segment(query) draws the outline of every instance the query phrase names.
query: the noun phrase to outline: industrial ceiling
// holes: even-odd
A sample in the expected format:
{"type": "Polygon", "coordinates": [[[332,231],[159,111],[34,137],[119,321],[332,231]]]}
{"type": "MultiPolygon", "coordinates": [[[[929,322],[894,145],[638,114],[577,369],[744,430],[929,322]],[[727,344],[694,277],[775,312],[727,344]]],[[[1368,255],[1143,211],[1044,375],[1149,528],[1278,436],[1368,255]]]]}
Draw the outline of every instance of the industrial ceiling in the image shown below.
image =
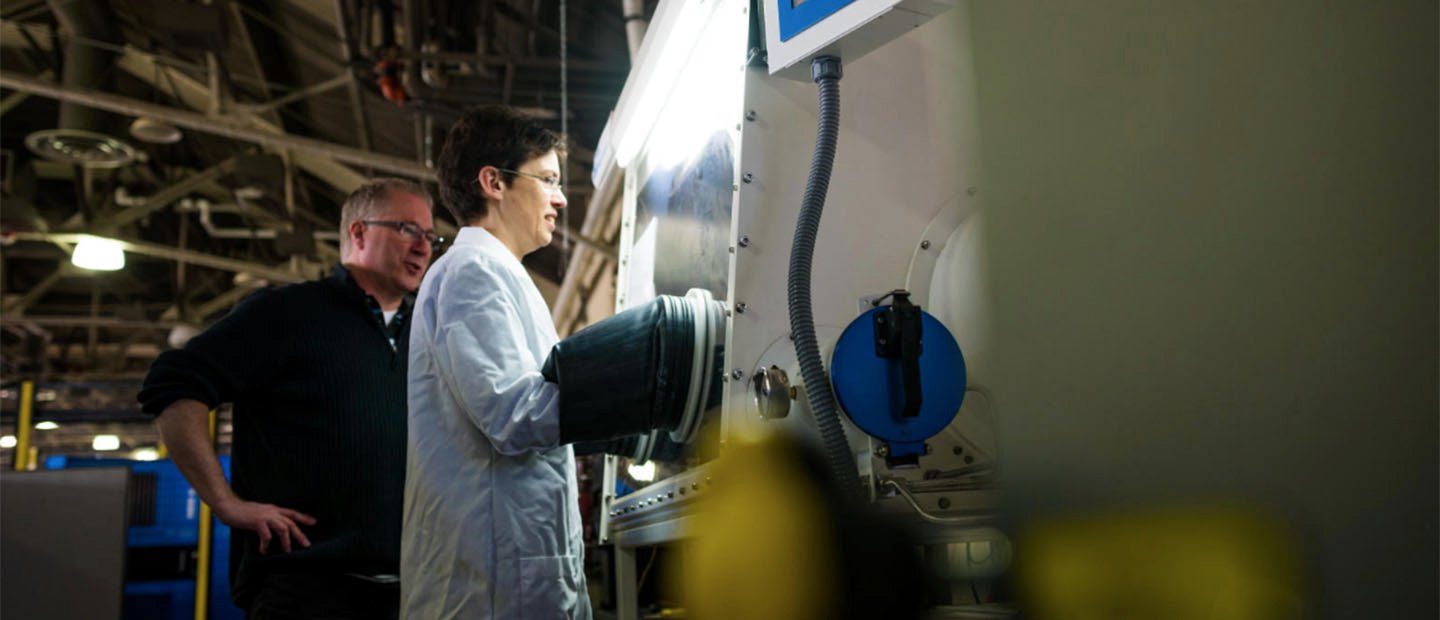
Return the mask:
{"type": "MultiPolygon", "coordinates": [[[[629,61],[654,2],[611,0],[409,0],[285,0],[273,2],[185,2],[177,0],[44,0],[0,2],[0,344],[0,427],[13,434],[19,380],[41,385],[35,419],[57,421],[61,428],[34,434],[43,453],[86,451],[95,432],[117,425],[126,449],[155,444],[132,396],[153,357],[219,317],[256,287],[315,278],[335,263],[339,206],[347,192],[368,176],[403,176],[433,183],[432,164],[450,124],[470,105],[500,103],[521,107],[571,136],[565,234],[524,261],[547,298],[583,308],[606,256],[614,257],[612,217],[585,217],[614,201],[592,187],[593,150],[629,72],[629,61]],[[83,233],[124,241],[128,264],[117,272],[91,271],[72,266],[69,254],[83,233]],[[567,282],[567,271],[583,271],[583,282],[567,282]]],[[[436,222],[453,231],[449,215],[439,209],[436,222]]],[[[7,467],[14,450],[0,450],[7,467]]]]}

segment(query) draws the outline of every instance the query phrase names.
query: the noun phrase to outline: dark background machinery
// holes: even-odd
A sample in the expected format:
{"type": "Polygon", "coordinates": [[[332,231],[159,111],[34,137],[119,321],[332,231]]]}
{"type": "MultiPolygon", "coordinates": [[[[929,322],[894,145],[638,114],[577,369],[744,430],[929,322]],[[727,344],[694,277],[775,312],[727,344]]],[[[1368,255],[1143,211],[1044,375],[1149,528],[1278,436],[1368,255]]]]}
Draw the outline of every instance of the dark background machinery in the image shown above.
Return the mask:
{"type": "MultiPolygon", "coordinates": [[[[120,433],[123,451],[157,442],[132,400],[136,384],[154,357],[215,320],[255,288],[316,277],[337,260],[339,207],[348,192],[367,176],[401,176],[433,183],[432,165],[450,125],[467,106],[499,102],[524,109],[572,137],[566,173],[568,220],[553,244],[526,258],[526,265],[553,305],[576,247],[583,244],[592,255],[614,255],[613,242],[579,233],[595,198],[591,152],[616,101],[654,2],[607,0],[487,0],[480,2],[357,0],[290,0],[262,3],[161,0],[59,0],[0,2],[0,382],[0,428],[13,436],[19,379],[37,381],[36,421],[57,421],[61,428],[31,433],[42,455],[88,451],[95,433],[120,433]],[[94,234],[128,242],[127,266],[118,272],[95,272],[75,268],[68,259],[77,234],[94,234]]],[[[598,270],[586,264],[587,277],[567,299],[583,309],[598,270]]],[[[449,213],[437,208],[437,227],[453,234],[449,213]]],[[[0,449],[5,466],[13,463],[12,449],[0,449]]]]}

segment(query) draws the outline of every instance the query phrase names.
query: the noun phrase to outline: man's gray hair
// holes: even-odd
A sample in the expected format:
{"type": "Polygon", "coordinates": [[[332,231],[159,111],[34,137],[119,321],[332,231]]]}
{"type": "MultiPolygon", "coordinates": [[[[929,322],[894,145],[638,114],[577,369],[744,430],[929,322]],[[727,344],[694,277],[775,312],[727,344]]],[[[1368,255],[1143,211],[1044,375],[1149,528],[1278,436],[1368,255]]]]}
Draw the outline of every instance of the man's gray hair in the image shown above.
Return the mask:
{"type": "Polygon", "coordinates": [[[428,208],[433,212],[433,200],[429,192],[420,184],[400,178],[377,178],[366,182],[354,190],[346,199],[342,207],[340,226],[340,240],[339,249],[342,262],[348,258],[350,244],[349,231],[351,224],[356,221],[374,219],[385,210],[391,192],[403,192],[419,197],[424,200],[428,208]]]}

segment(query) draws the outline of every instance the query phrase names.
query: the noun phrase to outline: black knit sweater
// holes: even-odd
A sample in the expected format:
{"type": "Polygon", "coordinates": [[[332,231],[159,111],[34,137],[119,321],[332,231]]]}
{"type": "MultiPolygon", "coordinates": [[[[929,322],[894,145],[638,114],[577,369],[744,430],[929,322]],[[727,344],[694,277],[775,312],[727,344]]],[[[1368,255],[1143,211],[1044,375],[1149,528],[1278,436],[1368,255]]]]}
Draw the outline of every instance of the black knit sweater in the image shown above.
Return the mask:
{"type": "Polygon", "coordinates": [[[377,303],[362,291],[344,268],[338,265],[330,278],[258,292],[239,304],[230,314],[180,349],[164,352],[151,367],[138,398],[145,413],[158,414],[178,399],[193,399],[211,406],[234,402],[231,486],[241,499],[289,507],[317,518],[314,526],[301,526],[312,546],[283,553],[273,540],[266,555],[258,554],[258,536],[245,530],[233,532],[230,568],[233,598],[246,607],[264,573],[306,571],[375,574],[398,574],[406,437],[406,386],[411,300],[407,300],[387,329],[377,303]]]}

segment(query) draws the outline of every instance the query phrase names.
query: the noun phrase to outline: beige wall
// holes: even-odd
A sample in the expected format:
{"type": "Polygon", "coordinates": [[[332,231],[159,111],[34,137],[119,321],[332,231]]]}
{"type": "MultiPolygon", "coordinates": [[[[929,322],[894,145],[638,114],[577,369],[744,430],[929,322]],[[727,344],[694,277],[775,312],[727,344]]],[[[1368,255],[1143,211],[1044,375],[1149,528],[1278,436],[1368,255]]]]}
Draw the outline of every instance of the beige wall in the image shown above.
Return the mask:
{"type": "Polygon", "coordinates": [[[987,216],[996,374],[1006,467],[1016,510],[1023,515],[1098,505],[1150,504],[1176,498],[1240,498],[1292,520],[1312,560],[1321,618],[1437,617],[1437,410],[1437,125],[1436,2],[1039,2],[1013,1],[969,3],[981,126],[981,192],[987,216]]]}

